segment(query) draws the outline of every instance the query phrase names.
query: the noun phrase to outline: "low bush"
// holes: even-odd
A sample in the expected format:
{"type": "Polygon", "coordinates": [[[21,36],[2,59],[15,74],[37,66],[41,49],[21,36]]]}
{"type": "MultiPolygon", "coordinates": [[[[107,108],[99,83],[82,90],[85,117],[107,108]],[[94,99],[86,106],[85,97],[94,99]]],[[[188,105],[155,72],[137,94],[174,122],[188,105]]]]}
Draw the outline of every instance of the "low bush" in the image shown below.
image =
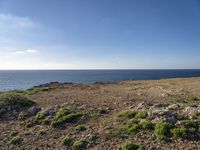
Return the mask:
{"type": "Polygon", "coordinates": [[[136,114],[136,112],[132,111],[124,111],[117,114],[118,117],[123,117],[128,118],[131,119],[129,118],[134,118],[136,114]]]}
{"type": "Polygon", "coordinates": [[[77,119],[83,115],[82,113],[72,113],[58,118],[57,117],[55,118],[54,119],[51,124],[51,126],[55,128],[55,127],[59,127],[61,125],[65,123],[71,123],[75,121],[77,119]]]}
{"type": "Polygon", "coordinates": [[[48,129],[42,129],[38,131],[38,135],[42,135],[46,134],[47,130],[48,129]]]}
{"type": "Polygon", "coordinates": [[[154,129],[154,124],[149,120],[142,120],[144,121],[140,122],[140,125],[142,129],[150,129],[150,130],[154,129]]]}
{"type": "Polygon", "coordinates": [[[75,141],[72,146],[72,149],[75,150],[82,150],[87,148],[87,143],[88,145],[87,141],[83,140],[77,140],[79,141],[75,141]]]}
{"type": "Polygon", "coordinates": [[[50,125],[51,121],[47,118],[45,118],[42,122],[43,125],[50,125]]]}
{"type": "Polygon", "coordinates": [[[127,142],[128,143],[124,143],[122,146],[122,150],[144,150],[144,147],[142,145],[138,145],[127,142]]]}
{"type": "Polygon", "coordinates": [[[135,118],[139,119],[143,119],[147,117],[147,113],[149,113],[145,110],[143,111],[136,112],[138,113],[135,115],[135,118]]]}
{"type": "Polygon", "coordinates": [[[23,138],[19,136],[16,136],[12,138],[10,142],[10,144],[15,144],[13,145],[20,144],[23,140],[23,138]]]}
{"type": "Polygon", "coordinates": [[[85,131],[87,128],[83,125],[79,125],[75,127],[75,131],[80,132],[81,131],[85,131]]]}
{"type": "Polygon", "coordinates": [[[73,142],[73,139],[71,138],[67,135],[63,137],[62,142],[61,140],[62,145],[69,146],[71,146],[73,142]]]}
{"type": "Polygon", "coordinates": [[[134,133],[134,134],[139,132],[139,129],[141,129],[140,125],[136,124],[131,124],[133,125],[129,125],[127,128],[127,132],[130,133],[134,133]]]}
{"type": "Polygon", "coordinates": [[[10,92],[6,93],[0,94],[0,107],[6,107],[10,106],[9,107],[17,109],[17,108],[20,109],[20,108],[34,106],[32,105],[37,104],[29,98],[23,95],[14,93],[8,93],[10,92]]]}
{"type": "Polygon", "coordinates": [[[171,129],[171,133],[172,133],[174,137],[181,138],[186,138],[188,133],[188,130],[184,127],[179,127],[181,128],[177,128],[171,129]]]}
{"type": "Polygon", "coordinates": [[[155,128],[154,132],[157,138],[161,140],[167,140],[170,133],[171,125],[170,125],[167,123],[157,123],[155,127],[155,128]]]}
{"type": "Polygon", "coordinates": [[[193,128],[197,133],[198,130],[200,125],[200,121],[198,120],[188,120],[184,122],[183,125],[185,128],[189,129],[193,128]]]}

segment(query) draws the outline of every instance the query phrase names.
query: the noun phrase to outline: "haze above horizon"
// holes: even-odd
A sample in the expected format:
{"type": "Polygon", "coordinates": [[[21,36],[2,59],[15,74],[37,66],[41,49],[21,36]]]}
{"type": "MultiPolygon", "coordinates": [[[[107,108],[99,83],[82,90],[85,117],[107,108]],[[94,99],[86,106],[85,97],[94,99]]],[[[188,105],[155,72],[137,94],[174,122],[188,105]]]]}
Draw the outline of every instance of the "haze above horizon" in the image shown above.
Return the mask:
{"type": "Polygon", "coordinates": [[[0,69],[68,69],[200,69],[200,27],[200,1],[196,0],[167,0],[108,0],[61,0],[57,1],[51,0],[0,0],[0,69]]]}

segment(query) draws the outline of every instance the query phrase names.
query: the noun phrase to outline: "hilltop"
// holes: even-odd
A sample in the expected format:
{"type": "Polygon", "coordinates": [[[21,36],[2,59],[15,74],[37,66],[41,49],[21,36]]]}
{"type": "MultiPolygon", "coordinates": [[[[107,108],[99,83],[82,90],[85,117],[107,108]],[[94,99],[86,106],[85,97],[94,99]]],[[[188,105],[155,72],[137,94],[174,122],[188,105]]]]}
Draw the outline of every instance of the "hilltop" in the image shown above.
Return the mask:
{"type": "Polygon", "coordinates": [[[200,78],[179,78],[175,79],[152,80],[132,81],[126,81],[114,83],[75,84],[71,83],[58,83],[56,82],[37,86],[27,90],[21,91],[16,90],[4,93],[0,93],[0,149],[72,149],[76,150],[83,149],[100,149],[105,150],[110,149],[135,150],[150,149],[154,150],[157,149],[170,150],[183,149],[187,150],[194,149],[200,149],[200,78]]]}

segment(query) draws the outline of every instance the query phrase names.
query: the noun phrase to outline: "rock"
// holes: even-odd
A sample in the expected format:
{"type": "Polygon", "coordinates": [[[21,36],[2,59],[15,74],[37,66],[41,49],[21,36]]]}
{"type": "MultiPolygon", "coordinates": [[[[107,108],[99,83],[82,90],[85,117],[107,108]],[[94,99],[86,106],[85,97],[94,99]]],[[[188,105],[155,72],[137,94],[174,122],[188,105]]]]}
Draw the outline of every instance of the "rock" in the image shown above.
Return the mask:
{"type": "Polygon", "coordinates": [[[200,107],[195,107],[187,106],[189,107],[185,107],[185,110],[184,108],[183,113],[189,117],[191,119],[195,118],[197,113],[198,115],[200,112],[200,107]]]}
{"type": "Polygon", "coordinates": [[[175,116],[171,116],[169,117],[164,117],[163,120],[164,121],[171,124],[175,124],[177,121],[176,117],[175,116]]]}
{"type": "Polygon", "coordinates": [[[37,114],[40,110],[40,109],[34,106],[30,108],[27,110],[27,111],[30,116],[33,116],[37,114]]]}
{"type": "Polygon", "coordinates": [[[166,108],[170,110],[176,110],[174,111],[182,109],[182,106],[179,104],[174,104],[170,105],[166,108]]]}
{"type": "Polygon", "coordinates": [[[1,108],[0,110],[0,114],[7,112],[6,111],[6,109],[5,108],[1,108]]]}
{"type": "Polygon", "coordinates": [[[177,116],[176,111],[172,110],[169,110],[172,108],[170,106],[170,109],[167,107],[160,107],[162,108],[158,108],[152,109],[151,107],[151,109],[148,113],[148,118],[153,120],[151,121],[155,123],[162,122],[166,122],[171,124],[175,124],[177,121],[177,116]]]}
{"type": "Polygon", "coordinates": [[[60,106],[58,105],[54,105],[56,106],[49,107],[41,111],[40,114],[42,116],[46,116],[44,117],[48,116],[48,118],[53,118],[53,117],[58,110],[59,108],[60,110],[60,106]]]}
{"type": "Polygon", "coordinates": [[[177,120],[175,117],[170,117],[162,116],[161,117],[157,117],[152,120],[152,123],[167,122],[165,123],[174,124],[178,121],[177,120]]]}
{"type": "Polygon", "coordinates": [[[150,107],[148,103],[146,102],[142,102],[140,103],[136,106],[134,110],[137,110],[135,111],[143,109],[148,109],[150,107]]]}
{"type": "Polygon", "coordinates": [[[18,114],[18,119],[23,119],[27,117],[35,116],[40,110],[40,108],[38,108],[35,106],[32,107],[31,106],[28,110],[20,112],[19,116],[18,114]]]}
{"type": "Polygon", "coordinates": [[[152,110],[148,112],[148,115],[150,118],[154,118],[158,116],[174,116],[175,115],[173,111],[170,110],[165,108],[160,108],[162,109],[158,109],[152,110]]]}

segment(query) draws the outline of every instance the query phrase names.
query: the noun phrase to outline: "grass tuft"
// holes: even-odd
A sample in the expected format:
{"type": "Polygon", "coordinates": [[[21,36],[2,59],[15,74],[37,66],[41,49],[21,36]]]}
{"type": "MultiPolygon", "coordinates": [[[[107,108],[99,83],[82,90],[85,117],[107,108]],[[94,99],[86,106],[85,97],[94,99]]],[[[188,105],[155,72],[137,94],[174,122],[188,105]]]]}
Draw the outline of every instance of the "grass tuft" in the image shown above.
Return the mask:
{"type": "Polygon", "coordinates": [[[51,126],[55,128],[60,126],[61,125],[65,123],[71,123],[78,119],[79,118],[84,114],[81,113],[70,113],[72,114],[65,115],[61,117],[57,117],[57,114],[51,124],[51,126]]]}
{"type": "Polygon", "coordinates": [[[133,144],[129,142],[127,142],[122,145],[122,150],[144,150],[144,146],[140,145],[133,144]]]}
{"type": "Polygon", "coordinates": [[[120,112],[116,115],[119,117],[129,118],[130,119],[135,117],[136,113],[137,112],[131,111],[122,111],[124,112],[120,112]]]}
{"type": "Polygon", "coordinates": [[[161,140],[166,140],[164,141],[168,140],[169,132],[170,134],[171,125],[170,125],[167,123],[157,123],[155,127],[155,131],[154,132],[157,138],[161,140]]]}
{"type": "Polygon", "coordinates": [[[75,141],[72,146],[72,149],[75,150],[82,150],[87,148],[87,143],[88,145],[87,141],[83,140],[77,140],[79,141],[75,141]]]}
{"type": "Polygon", "coordinates": [[[69,146],[71,146],[73,142],[73,139],[71,138],[67,135],[63,137],[62,142],[61,140],[62,145],[69,146]]]}
{"type": "Polygon", "coordinates": [[[19,136],[16,136],[12,138],[10,142],[10,144],[15,144],[13,145],[20,144],[23,140],[23,138],[19,136]]]}

